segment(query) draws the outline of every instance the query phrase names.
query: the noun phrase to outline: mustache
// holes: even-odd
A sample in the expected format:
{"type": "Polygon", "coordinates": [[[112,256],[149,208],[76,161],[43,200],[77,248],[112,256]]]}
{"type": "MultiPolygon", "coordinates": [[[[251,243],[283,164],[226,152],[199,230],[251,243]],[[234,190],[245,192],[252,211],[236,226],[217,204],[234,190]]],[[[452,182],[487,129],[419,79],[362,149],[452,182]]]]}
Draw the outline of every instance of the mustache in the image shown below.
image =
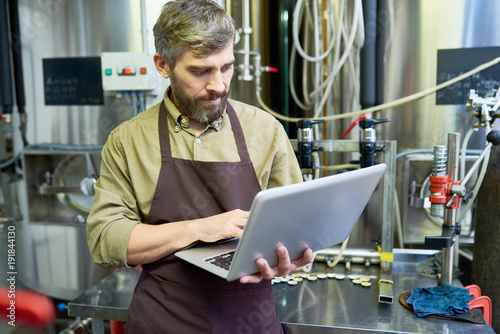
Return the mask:
{"type": "Polygon", "coordinates": [[[206,95],[197,97],[196,101],[197,100],[211,100],[219,98],[221,98],[228,95],[228,92],[224,91],[225,92],[219,93],[208,94],[206,95]]]}

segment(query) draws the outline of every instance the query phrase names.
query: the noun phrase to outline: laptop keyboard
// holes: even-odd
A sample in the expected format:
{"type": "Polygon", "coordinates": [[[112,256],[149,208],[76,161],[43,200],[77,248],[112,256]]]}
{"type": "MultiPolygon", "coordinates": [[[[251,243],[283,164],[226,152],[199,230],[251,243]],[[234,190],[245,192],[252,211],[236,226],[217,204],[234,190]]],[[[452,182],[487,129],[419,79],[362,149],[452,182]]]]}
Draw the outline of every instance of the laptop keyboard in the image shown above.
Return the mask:
{"type": "Polygon", "coordinates": [[[230,267],[233,259],[234,258],[235,250],[233,250],[226,253],[221,254],[216,256],[205,259],[205,261],[227,270],[229,270],[230,267]]]}

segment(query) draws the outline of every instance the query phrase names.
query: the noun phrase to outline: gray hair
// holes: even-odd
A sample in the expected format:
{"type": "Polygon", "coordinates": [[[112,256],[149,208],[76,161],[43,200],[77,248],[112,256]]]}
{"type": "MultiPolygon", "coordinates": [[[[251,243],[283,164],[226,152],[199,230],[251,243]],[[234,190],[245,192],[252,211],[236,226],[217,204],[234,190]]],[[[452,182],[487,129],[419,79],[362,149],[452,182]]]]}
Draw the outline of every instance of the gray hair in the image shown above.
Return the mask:
{"type": "Polygon", "coordinates": [[[174,68],[178,58],[184,51],[189,50],[196,56],[207,56],[216,51],[224,49],[234,42],[235,34],[235,23],[232,17],[225,12],[218,4],[210,0],[177,0],[168,2],[164,5],[161,13],[153,29],[155,41],[156,52],[160,54],[171,68],[174,68]]]}

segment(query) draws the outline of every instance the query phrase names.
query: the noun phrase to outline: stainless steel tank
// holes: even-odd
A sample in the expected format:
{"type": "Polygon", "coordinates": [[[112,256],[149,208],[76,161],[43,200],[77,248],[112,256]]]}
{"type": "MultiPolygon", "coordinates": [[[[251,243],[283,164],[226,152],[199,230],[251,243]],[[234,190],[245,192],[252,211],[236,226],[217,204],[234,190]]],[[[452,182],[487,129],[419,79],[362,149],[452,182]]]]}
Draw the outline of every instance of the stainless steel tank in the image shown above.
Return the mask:
{"type": "Polygon", "coordinates": [[[91,194],[84,194],[80,188],[82,180],[90,176],[87,157],[92,157],[94,168],[98,173],[100,158],[98,146],[104,144],[110,131],[117,125],[132,116],[132,109],[125,100],[110,93],[103,93],[103,105],[48,105],[44,93],[45,86],[43,68],[44,60],[51,59],[100,57],[101,52],[127,51],[142,52],[144,47],[142,30],[144,1],[59,0],[43,1],[19,0],[21,36],[16,36],[15,42],[22,43],[28,122],[27,137],[31,144],[46,143],[73,146],[62,150],[54,150],[50,147],[39,149],[32,148],[23,152],[23,181],[18,188],[23,218],[18,224],[19,256],[23,259],[18,261],[20,279],[28,287],[55,298],[72,300],[111,272],[97,267],[90,257],[86,239],[85,218],[92,200],[91,194]],[[80,152],[78,146],[97,146],[95,150],[80,152]]]}
{"type": "MultiPolygon", "coordinates": [[[[386,0],[384,4],[374,25],[365,27],[365,33],[377,34],[380,27],[385,29],[385,54],[382,60],[385,65],[382,102],[389,102],[433,87],[486,61],[499,56],[500,36],[492,32],[499,31],[500,25],[496,17],[500,10],[500,2],[493,0],[447,0],[437,1],[415,0],[386,0]],[[449,74],[448,66],[450,56],[457,67],[449,74]]],[[[419,149],[432,150],[435,145],[446,145],[448,132],[460,132],[463,139],[467,132],[477,121],[466,109],[468,88],[498,88],[499,79],[494,77],[482,82],[467,80],[447,90],[443,90],[412,102],[375,113],[374,118],[390,118],[392,122],[377,126],[377,140],[396,140],[398,153],[419,149]],[[451,97],[451,101],[441,100],[443,96],[451,97]]],[[[401,233],[403,240],[396,241],[395,246],[422,247],[426,235],[441,235],[441,226],[429,217],[427,210],[420,207],[424,201],[426,184],[432,165],[432,156],[425,154],[398,158],[396,187],[398,192],[398,208],[401,215],[401,233]]],[[[291,18],[294,1],[284,1],[271,4],[265,1],[251,1],[251,21],[253,29],[250,49],[262,53],[263,63],[280,67],[280,72],[287,71],[290,44],[291,18]],[[287,57],[276,56],[285,53],[287,57]]],[[[288,93],[286,76],[264,74],[266,81],[263,86],[264,101],[278,111],[300,115],[288,93]]],[[[371,212],[369,217],[363,216],[353,232],[349,247],[373,247],[381,228],[377,218],[381,213],[371,212]]],[[[254,82],[244,82],[233,79],[232,97],[257,105],[254,82]]],[[[350,101],[352,94],[352,85],[346,77],[337,90],[344,93],[334,95],[335,110],[354,111],[350,101]]],[[[227,5],[239,28],[243,26],[243,7],[245,0],[226,0],[227,5]]],[[[327,139],[341,139],[340,134],[350,125],[350,120],[330,122],[327,139]]],[[[484,147],[484,130],[480,130],[471,136],[468,148],[479,150],[484,147]]],[[[349,157],[328,157],[325,164],[346,163],[349,157]]],[[[291,138],[295,137],[295,125],[285,123],[291,138]]],[[[474,157],[469,157],[467,167],[472,164],[474,157]]],[[[297,75],[296,81],[308,80],[297,75]]],[[[243,47],[240,42],[234,49],[243,47]]]]}

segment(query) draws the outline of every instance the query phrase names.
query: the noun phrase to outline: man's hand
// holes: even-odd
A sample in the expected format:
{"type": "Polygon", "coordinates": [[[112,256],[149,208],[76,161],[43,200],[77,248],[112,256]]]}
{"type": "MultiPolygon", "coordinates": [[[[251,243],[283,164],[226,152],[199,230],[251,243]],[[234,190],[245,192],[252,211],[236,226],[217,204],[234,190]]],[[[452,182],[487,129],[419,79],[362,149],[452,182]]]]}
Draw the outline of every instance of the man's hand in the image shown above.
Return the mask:
{"type": "Polygon", "coordinates": [[[248,219],[249,212],[237,209],[202,219],[194,220],[199,224],[196,228],[199,234],[199,240],[206,242],[214,242],[223,239],[234,238],[232,237],[241,238],[244,226],[245,226],[248,219]]]}
{"type": "Polygon", "coordinates": [[[150,263],[168,255],[199,240],[206,242],[214,242],[222,239],[237,238],[241,238],[243,230],[248,218],[248,211],[238,210],[233,210],[224,213],[205,218],[157,225],[153,225],[141,223],[135,225],[129,237],[127,252],[127,260],[129,265],[134,265],[150,263]]]}
{"type": "Polygon", "coordinates": [[[258,283],[264,279],[271,279],[274,277],[286,276],[297,268],[301,267],[313,262],[314,258],[313,252],[310,248],[304,252],[302,257],[292,260],[290,258],[286,247],[282,246],[277,248],[278,260],[278,265],[274,267],[270,267],[268,263],[264,258],[260,258],[255,261],[260,271],[261,272],[253,275],[247,275],[240,278],[240,283],[258,283]]]}

